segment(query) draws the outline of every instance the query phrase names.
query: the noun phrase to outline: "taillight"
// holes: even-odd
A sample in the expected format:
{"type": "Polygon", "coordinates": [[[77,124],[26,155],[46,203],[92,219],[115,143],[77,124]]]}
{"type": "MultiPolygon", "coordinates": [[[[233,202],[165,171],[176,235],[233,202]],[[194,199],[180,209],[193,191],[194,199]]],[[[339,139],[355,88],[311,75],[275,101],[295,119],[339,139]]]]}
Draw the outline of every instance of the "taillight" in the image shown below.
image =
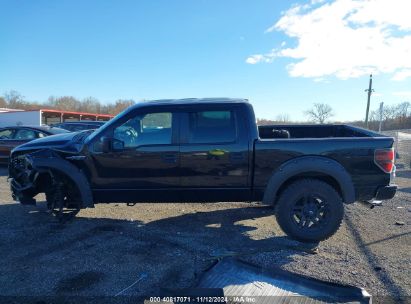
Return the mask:
{"type": "Polygon", "coordinates": [[[374,160],[378,167],[380,167],[383,171],[387,173],[391,173],[393,169],[394,165],[395,153],[393,148],[389,148],[391,149],[379,149],[375,150],[374,159],[374,160]]]}

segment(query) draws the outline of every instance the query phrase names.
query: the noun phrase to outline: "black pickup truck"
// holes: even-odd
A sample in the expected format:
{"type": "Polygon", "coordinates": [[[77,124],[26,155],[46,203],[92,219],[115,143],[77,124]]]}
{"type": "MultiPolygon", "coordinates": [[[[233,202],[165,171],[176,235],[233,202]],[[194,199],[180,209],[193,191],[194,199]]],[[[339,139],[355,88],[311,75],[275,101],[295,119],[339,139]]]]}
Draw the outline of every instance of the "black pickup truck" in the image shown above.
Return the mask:
{"type": "Polygon", "coordinates": [[[257,126],[253,109],[246,99],[205,99],[164,100],[139,103],[123,112],[97,130],[62,134],[32,141],[14,149],[10,155],[9,174],[13,198],[24,204],[35,204],[34,195],[45,192],[49,209],[62,212],[63,208],[86,208],[102,202],[181,202],[258,201],[275,206],[278,223],[288,235],[301,241],[321,241],[337,232],[343,218],[344,204],[359,201],[384,200],[394,197],[397,186],[390,184],[394,169],[393,139],[365,130],[345,125],[297,125],[257,126]]]}

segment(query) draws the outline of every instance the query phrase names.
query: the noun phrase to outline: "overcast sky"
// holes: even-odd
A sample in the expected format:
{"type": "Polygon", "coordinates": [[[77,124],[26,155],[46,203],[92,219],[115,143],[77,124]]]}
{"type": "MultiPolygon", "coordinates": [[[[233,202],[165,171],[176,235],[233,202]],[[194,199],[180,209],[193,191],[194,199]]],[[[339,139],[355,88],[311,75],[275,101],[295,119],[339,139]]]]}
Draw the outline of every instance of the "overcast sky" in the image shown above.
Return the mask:
{"type": "Polygon", "coordinates": [[[336,120],[364,119],[369,73],[373,73],[375,94],[372,99],[372,109],[377,108],[380,101],[391,104],[411,99],[411,0],[270,1],[266,0],[151,0],[109,1],[105,0],[31,1],[0,0],[0,94],[12,89],[18,91],[30,100],[43,101],[50,96],[72,95],[78,98],[93,96],[105,103],[119,98],[150,99],[196,97],[242,97],[250,99],[259,118],[274,118],[279,114],[288,114],[292,120],[304,120],[303,112],[315,102],[329,103],[334,109],[336,120]]]}

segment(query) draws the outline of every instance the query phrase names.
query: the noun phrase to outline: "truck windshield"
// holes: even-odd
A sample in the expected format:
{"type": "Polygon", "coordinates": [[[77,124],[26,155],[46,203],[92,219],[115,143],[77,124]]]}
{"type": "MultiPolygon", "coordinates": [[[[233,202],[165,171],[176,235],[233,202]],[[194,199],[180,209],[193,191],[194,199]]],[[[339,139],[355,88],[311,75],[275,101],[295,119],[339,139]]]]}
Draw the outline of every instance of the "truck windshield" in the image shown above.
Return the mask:
{"type": "Polygon", "coordinates": [[[103,125],[94,132],[90,134],[91,135],[87,137],[87,141],[90,141],[100,134],[104,134],[107,129],[108,129],[120,119],[121,119],[134,109],[134,107],[129,107],[120,113],[114,118],[109,121],[103,125]]]}

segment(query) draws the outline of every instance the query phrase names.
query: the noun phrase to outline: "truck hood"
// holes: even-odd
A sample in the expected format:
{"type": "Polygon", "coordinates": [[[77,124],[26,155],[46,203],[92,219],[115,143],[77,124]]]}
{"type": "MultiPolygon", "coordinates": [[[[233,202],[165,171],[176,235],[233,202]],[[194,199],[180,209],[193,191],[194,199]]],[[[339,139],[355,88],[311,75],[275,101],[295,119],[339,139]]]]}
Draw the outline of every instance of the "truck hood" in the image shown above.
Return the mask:
{"type": "Polygon", "coordinates": [[[48,136],[43,138],[36,139],[27,143],[21,145],[12,150],[12,154],[16,152],[30,151],[44,149],[49,149],[60,150],[73,153],[74,152],[78,152],[83,144],[83,140],[85,136],[80,135],[89,135],[82,132],[74,132],[72,133],[66,133],[55,135],[48,136]]]}

